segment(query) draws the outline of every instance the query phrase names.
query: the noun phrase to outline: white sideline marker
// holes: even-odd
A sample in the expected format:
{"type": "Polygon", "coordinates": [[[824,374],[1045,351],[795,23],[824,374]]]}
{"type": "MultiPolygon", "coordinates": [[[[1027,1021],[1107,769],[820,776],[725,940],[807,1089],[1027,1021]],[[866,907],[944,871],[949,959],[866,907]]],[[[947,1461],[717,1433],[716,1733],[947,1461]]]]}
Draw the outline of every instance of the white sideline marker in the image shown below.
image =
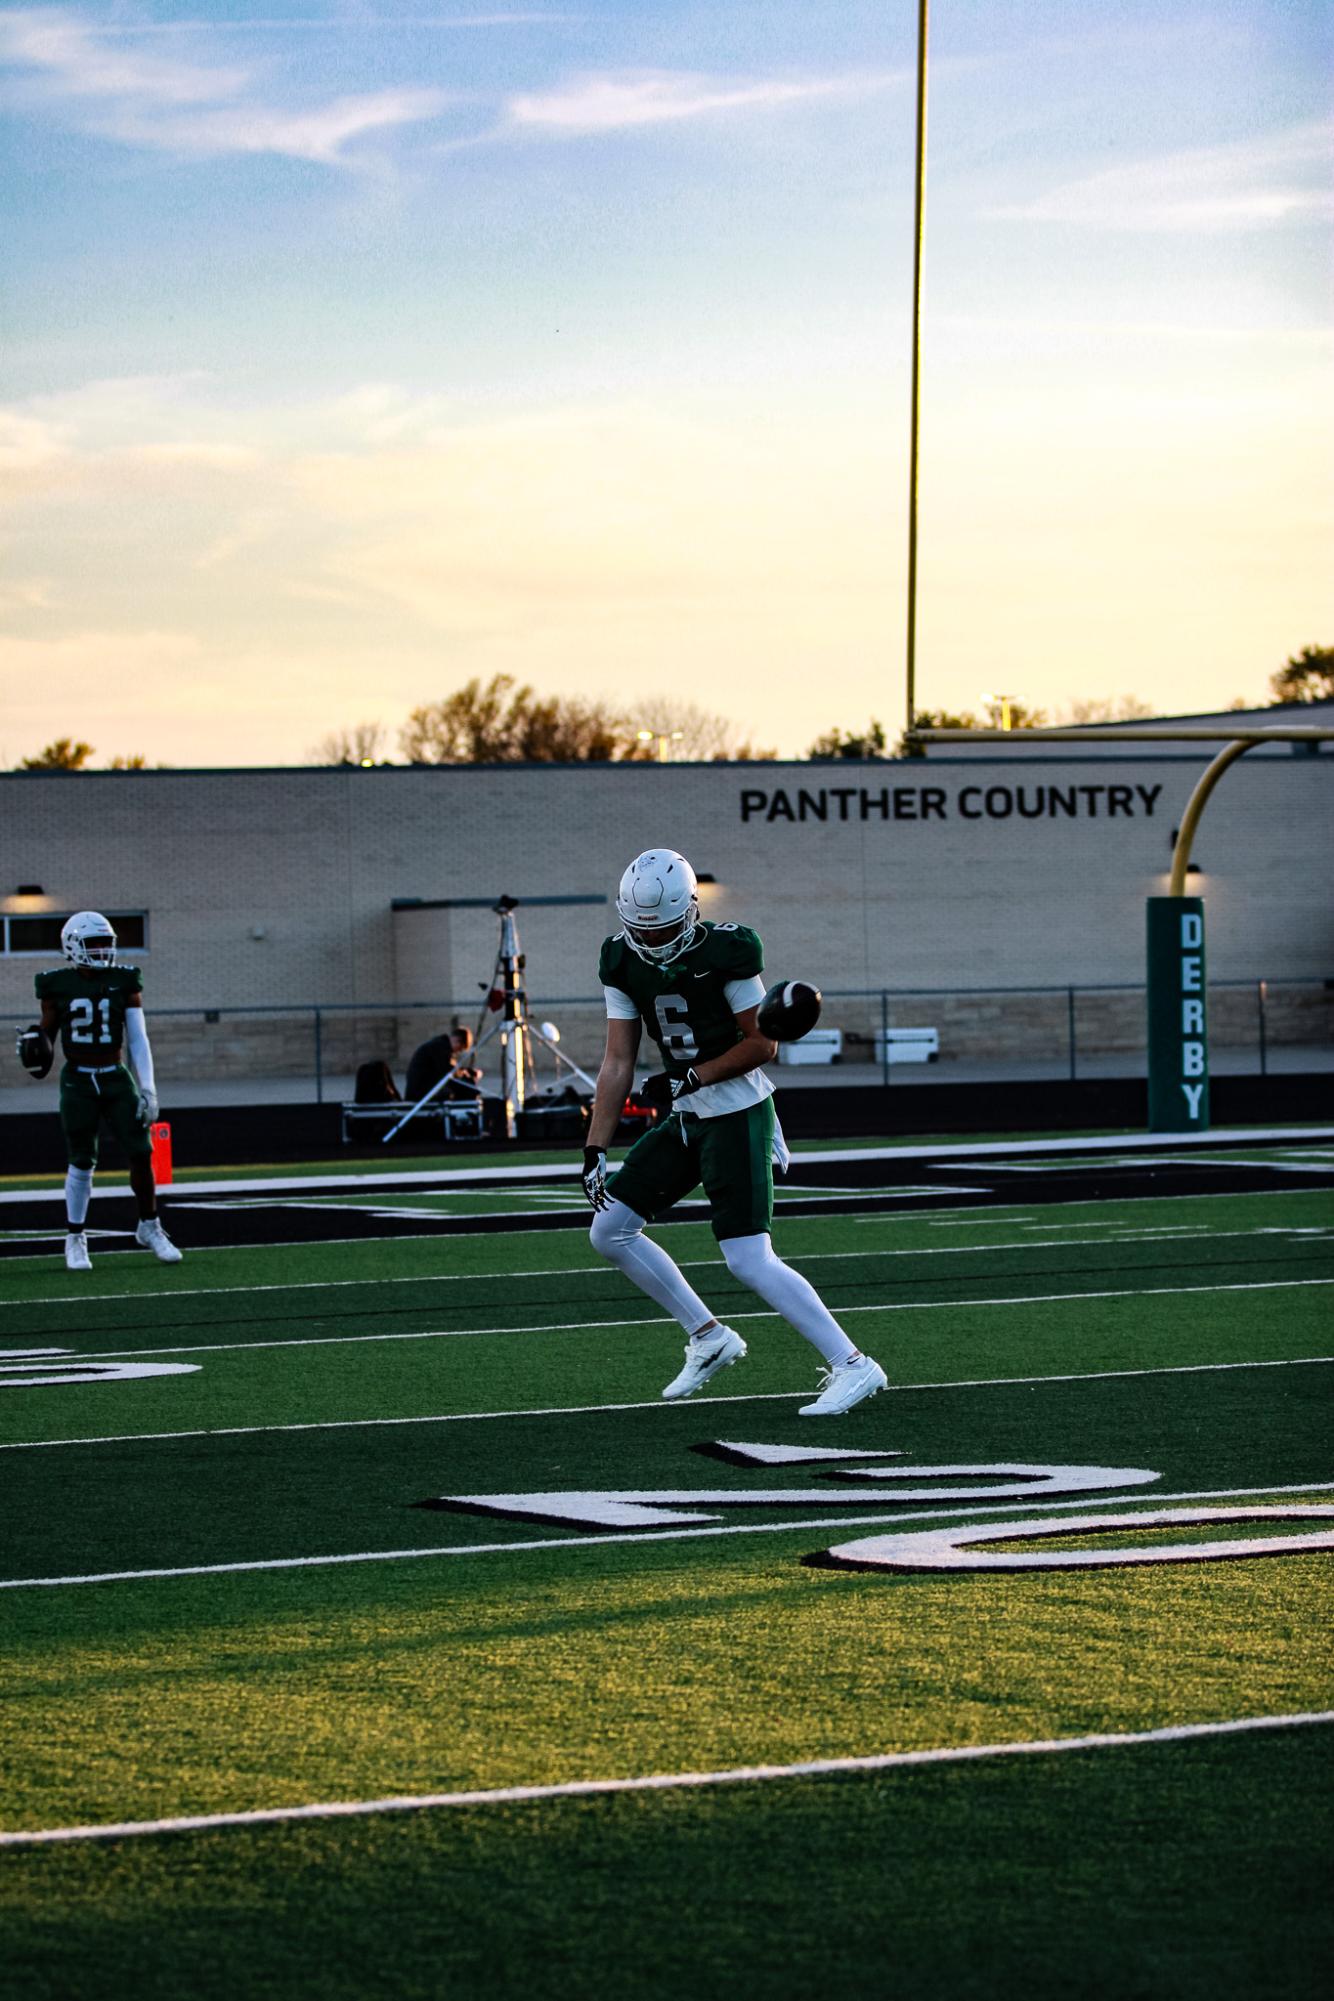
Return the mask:
{"type": "Polygon", "coordinates": [[[0,1832],[0,1847],[18,1847],[330,1819],[437,1809],[475,1808],[635,1792],[667,1791],[870,1773],[1012,1756],[1046,1755],[1188,1741],[1259,1731],[1334,1723],[1334,1710],[1251,1717],[1163,1727],[1144,1731],[1092,1733],[1074,1737],[924,1749],[725,1769],[395,1796],[373,1800],[324,1802],[273,1808],[37,1830],[0,1832]]]}

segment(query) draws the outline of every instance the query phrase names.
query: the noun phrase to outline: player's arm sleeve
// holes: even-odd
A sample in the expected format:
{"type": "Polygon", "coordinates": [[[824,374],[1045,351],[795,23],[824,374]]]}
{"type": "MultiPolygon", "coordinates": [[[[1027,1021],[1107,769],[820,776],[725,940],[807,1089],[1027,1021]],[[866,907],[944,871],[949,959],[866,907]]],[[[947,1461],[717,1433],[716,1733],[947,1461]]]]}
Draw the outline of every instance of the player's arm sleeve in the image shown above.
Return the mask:
{"type": "Polygon", "coordinates": [[[133,1070],[141,1092],[146,1098],[156,1099],[156,1091],[152,1056],[143,1007],[129,1007],[126,1011],[126,1033],[130,1066],[133,1070]]]}
{"type": "Polygon", "coordinates": [[[639,1009],[631,997],[622,990],[610,985],[604,985],[603,991],[608,1019],[639,1020],[639,1009]]]}
{"type": "Polygon", "coordinates": [[[747,978],[733,979],[726,984],[724,990],[727,1001],[734,1014],[738,1015],[760,1005],[766,991],[763,980],[758,974],[747,978]]]}

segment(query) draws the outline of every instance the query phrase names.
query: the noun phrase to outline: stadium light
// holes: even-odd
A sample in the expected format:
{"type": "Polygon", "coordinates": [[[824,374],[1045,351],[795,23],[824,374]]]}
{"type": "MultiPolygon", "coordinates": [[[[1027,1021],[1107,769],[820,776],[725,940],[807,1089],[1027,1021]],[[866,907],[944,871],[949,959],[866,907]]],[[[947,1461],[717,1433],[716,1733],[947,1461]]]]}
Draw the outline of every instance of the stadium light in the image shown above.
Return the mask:
{"type": "Polygon", "coordinates": [[[669,731],[661,731],[647,728],[637,731],[637,740],[641,742],[652,742],[656,740],[657,746],[657,761],[662,762],[670,761],[666,746],[670,743],[680,742],[684,737],[684,731],[680,729],[669,731]]]}

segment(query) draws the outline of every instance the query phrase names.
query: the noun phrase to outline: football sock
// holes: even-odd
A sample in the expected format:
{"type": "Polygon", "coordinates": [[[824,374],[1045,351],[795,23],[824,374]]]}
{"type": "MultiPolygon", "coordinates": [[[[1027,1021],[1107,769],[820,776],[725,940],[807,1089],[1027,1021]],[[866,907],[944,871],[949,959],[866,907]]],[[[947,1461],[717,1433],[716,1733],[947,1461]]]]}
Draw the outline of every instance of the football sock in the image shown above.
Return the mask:
{"type": "Polygon", "coordinates": [[[93,1170],[69,1167],[65,1183],[65,1197],[68,1221],[72,1229],[82,1229],[89,1209],[93,1180],[93,1170]]]}
{"type": "Polygon", "coordinates": [[[675,1317],[690,1335],[715,1317],[685,1280],[675,1263],[658,1245],[642,1235],[646,1222],[625,1204],[613,1199],[607,1208],[595,1214],[589,1235],[594,1248],[630,1278],[643,1292],[675,1317]]]}
{"type": "Polygon", "coordinates": [[[832,1365],[843,1365],[859,1352],[832,1316],[808,1281],[775,1255],[767,1233],[722,1240],[721,1248],[730,1272],[791,1324],[832,1365]]]}

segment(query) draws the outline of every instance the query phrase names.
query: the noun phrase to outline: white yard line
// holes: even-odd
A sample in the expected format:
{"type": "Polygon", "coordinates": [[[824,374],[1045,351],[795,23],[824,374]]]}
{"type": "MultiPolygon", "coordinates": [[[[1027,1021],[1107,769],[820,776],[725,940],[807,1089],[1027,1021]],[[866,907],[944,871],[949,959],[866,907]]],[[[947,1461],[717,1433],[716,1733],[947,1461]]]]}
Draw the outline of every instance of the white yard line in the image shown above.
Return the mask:
{"type": "Polygon", "coordinates": [[[1004,1757],[1046,1755],[1198,1740],[1245,1733],[1305,1727],[1334,1722],[1334,1710],[1245,1717],[1135,1731],[1090,1733],[1082,1736],[931,1748],[694,1772],[667,1773],[386,1797],[373,1800],[322,1802],[271,1808],[26,1831],[0,1832],[0,1846],[19,1847],[317,1820],[371,1816],[412,1811],[503,1806],[558,1799],[594,1797],[620,1793],[670,1791],[870,1773],[1004,1757]]]}
{"type": "Polygon", "coordinates": [[[726,1537],[739,1535],[841,1531],[845,1527],[957,1520],[962,1517],[1020,1516],[1068,1510],[1086,1514],[1093,1506],[1124,1510],[1140,1503],[1153,1509],[1182,1500],[1223,1499],[1331,1492],[1331,1485],[1307,1482],[1284,1487],[1278,1485],[1147,1495],[1141,1487],[1128,1494],[1110,1494],[1094,1503],[1086,1496],[1043,1503],[1015,1499],[1005,1504],[973,1505],[963,1502],[921,1511],[848,1515],[771,1523],[746,1522],[718,1527],[632,1530],[498,1542],[391,1549],[82,1574],[0,1580],[0,1591],[76,1587],[93,1584],[171,1580],[180,1578],[321,1568],[360,1564],[508,1554],[559,1549],[726,1537]]]}
{"type": "MultiPolygon", "coordinates": [[[[455,1272],[204,1287],[175,1287],[165,1292],[123,1292],[98,1294],[81,1291],[11,1302],[15,1308],[113,1302],[168,1301],[180,1298],[234,1296],[239,1300],[261,1293],[412,1284],[433,1285],[486,1281],[490,1279],[521,1280],[596,1275],[612,1277],[617,1269],[604,1261],[595,1266],[546,1267],[513,1272],[491,1271],[455,1272]]],[[[1023,1239],[1008,1243],[927,1245],[876,1250],[861,1249],[830,1253],[798,1253],[787,1261],[799,1267],[815,1262],[914,1257],[981,1256],[1049,1248],[1123,1248],[1128,1241],[1123,1234],[1106,1237],[1023,1239]]],[[[1212,1230],[1205,1226],[1182,1226],[1174,1230],[1145,1229],[1132,1241],[1178,1240],[1183,1232],[1212,1242],[1266,1236],[1305,1236],[1329,1234],[1323,1225],[1271,1225],[1232,1230],[1212,1230]]],[[[720,1257],[675,1260],[681,1269],[719,1268],[720,1257]]],[[[838,1218],[859,1223],[901,1221],[895,1217],[838,1218]]],[[[1087,1228],[1087,1224],[1047,1225],[1051,1228],[1087,1228]]]]}
{"type": "MultiPolygon", "coordinates": [[[[298,1337],[259,1341],[155,1346],[129,1350],[97,1350],[81,1358],[92,1360],[123,1360],[191,1353],[245,1352],[317,1345],[355,1345],[384,1342],[553,1334],[559,1332],[594,1332],[629,1327],[670,1327],[672,1323],[645,1314],[629,1318],[582,1320],[535,1327],[531,1325],[386,1332],[354,1336],[298,1337]]],[[[1334,1278],[1309,1278],[1281,1281],[1237,1282],[1185,1287],[1146,1287],[940,1301],[902,1301],[840,1306],[840,1315],[988,1309],[1018,1305],[1034,1305],[1129,1298],[1170,1297],[1334,1286],[1334,1278]]],[[[781,1316],[769,1309],[730,1313],[730,1320],[777,1319],[781,1316]]]]}
{"type": "MultiPolygon", "coordinates": [[[[1334,1128],[1320,1126],[1308,1128],[1216,1129],[1195,1140],[1180,1134],[1094,1139],[1049,1139],[1018,1141],[951,1142],[942,1145],[793,1152],[792,1159],[797,1165],[1009,1157],[1039,1154],[1096,1156],[1156,1152],[1168,1147],[1200,1153],[1223,1146],[1254,1148],[1334,1141],[1334,1128]]],[[[343,1187],[384,1191],[426,1185],[442,1187],[521,1181],[573,1180],[574,1172],[568,1163],[554,1165],[388,1171],[382,1174],[354,1174],[277,1177],[248,1180],[193,1181],[176,1184],[181,1194],[219,1194],[343,1187]]],[[[64,1200],[62,1187],[41,1190],[0,1191],[0,1203],[64,1200]]]]}
{"type": "MultiPolygon", "coordinates": [[[[96,1435],[85,1437],[0,1443],[0,1451],[47,1449],[249,1435],[520,1419],[649,1410],[665,1412],[682,1409],[681,1403],[664,1403],[660,1397],[643,1401],[374,1418],[189,1429],[150,1433],[96,1435]]],[[[1334,1365],[1334,1355],[1280,1359],[1043,1375],[892,1384],[894,1394],[1084,1382],[1181,1374],[1232,1372],[1241,1370],[1334,1365]]],[[[691,1408],[696,1412],[716,1405],[796,1399],[810,1394],[806,1391],[716,1395],[691,1408]]],[[[34,1355],[67,1353],[62,1350],[19,1351],[34,1355]]]]}

